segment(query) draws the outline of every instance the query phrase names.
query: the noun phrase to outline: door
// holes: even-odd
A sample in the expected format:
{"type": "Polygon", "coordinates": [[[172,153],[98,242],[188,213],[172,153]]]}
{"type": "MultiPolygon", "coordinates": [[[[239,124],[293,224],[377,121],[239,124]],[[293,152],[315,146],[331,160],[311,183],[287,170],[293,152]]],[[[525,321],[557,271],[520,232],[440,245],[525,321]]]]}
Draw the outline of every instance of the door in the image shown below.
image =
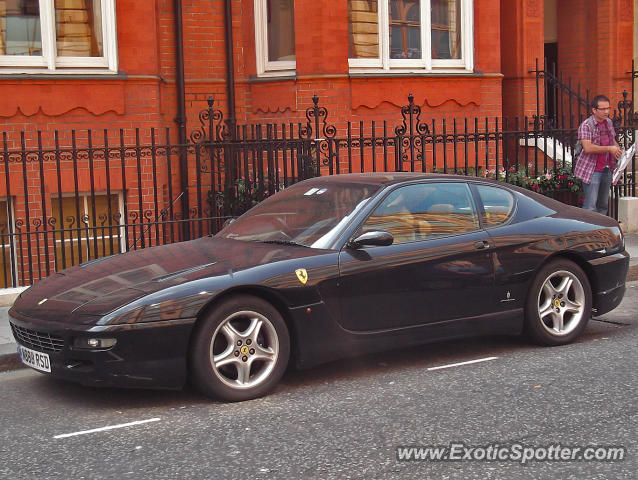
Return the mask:
{"type": "Polygon", "coordinates": [[[344,248],[340,254],[340,286],[342,327],[354,331],[371,331],[419,325],[480,315],[488,311],[492,302],[493,273],[489,235],[480,228],[479,217],[469,186],[462,182],[439,182],[402,186],[390,192],[363,224],[358,232],[381,230],[391,232],[395,239],[391,246],[377,246],[358,249],[344,248]]]}

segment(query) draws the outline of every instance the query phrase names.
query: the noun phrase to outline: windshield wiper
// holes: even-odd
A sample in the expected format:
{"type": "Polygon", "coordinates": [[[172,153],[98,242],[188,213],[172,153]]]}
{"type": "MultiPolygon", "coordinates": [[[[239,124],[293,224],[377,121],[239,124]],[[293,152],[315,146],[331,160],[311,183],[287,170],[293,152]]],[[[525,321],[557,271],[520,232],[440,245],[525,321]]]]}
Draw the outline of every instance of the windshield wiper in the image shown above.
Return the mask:
{"type": "Polygon", "coordinates": [[[298,243],[291,240],[256,240],[261,243],[273,244],[290,245],[299,246],[307,248],[311,248],[309,246],[298,243]]]}

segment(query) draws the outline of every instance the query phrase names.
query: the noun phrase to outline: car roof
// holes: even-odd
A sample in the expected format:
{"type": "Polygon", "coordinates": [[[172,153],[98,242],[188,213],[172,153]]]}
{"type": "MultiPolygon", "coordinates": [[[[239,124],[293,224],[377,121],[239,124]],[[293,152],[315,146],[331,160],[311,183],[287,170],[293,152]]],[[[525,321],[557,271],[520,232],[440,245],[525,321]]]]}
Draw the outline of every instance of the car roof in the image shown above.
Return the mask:
{"type": "Polygon", "coordinates": [[[374,173],[354,173],[330,175],[312,178],[304,181],[303,183],[319,182],[324,183],[360,183],[386,185],[424,179],[433,180],[438,179],[445,180],[449,180],[453,179],[462,181],[466,181],[470,180],[475,181],[479,180],[481,181],[486,180],[480,177],[438,173],[400,172],[378,172],[374,173]]]}

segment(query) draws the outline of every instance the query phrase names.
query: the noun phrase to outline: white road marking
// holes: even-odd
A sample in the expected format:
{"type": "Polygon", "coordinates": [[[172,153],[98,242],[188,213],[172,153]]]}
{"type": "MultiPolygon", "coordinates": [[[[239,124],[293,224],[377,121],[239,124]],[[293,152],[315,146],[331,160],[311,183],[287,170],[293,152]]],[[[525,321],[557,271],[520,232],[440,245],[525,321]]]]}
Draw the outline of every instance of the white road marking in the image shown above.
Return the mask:
{"type": "Polygon", "coordinates": [[[123,424],[114,425],[93,429],[64,434],[54,436],[53,438],[56,439],[66,438],[68,437],[93,433],[109,430],[121,428],[153,422],[160,421],[160,418],[152,418],[146,420],[136,421],[123,424]]]}
{"type": "Polygon", "coordinates": [[[480,359],[479,359],[451,364],[434,367],[431,367],[427,369],[429,371],[442,369],[455,367],[460,366],[477,363],[489,361],[497,359],[499,357],[488,357],[480,359]]]}

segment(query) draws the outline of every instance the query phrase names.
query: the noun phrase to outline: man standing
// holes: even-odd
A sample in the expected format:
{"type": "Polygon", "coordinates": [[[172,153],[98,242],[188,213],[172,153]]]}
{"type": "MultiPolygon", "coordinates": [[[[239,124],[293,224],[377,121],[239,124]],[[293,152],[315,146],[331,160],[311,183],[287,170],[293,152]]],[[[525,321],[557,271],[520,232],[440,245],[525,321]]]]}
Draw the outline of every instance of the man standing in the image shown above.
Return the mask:
{"type": "Polygon", "coordinates": [[[578,159],[574,171],[574,175],[583,181],[585,195],[583,208],[606,215],[608,211],[609,193],[613,172],[616,162],[622,155],[622,151],[615,140],[615,131],[610,116],[610,101],[605,95],[598,95],[592,99],[592,115],[585,120],[578,128],[578,137],[584,149],[578,159]]]}

